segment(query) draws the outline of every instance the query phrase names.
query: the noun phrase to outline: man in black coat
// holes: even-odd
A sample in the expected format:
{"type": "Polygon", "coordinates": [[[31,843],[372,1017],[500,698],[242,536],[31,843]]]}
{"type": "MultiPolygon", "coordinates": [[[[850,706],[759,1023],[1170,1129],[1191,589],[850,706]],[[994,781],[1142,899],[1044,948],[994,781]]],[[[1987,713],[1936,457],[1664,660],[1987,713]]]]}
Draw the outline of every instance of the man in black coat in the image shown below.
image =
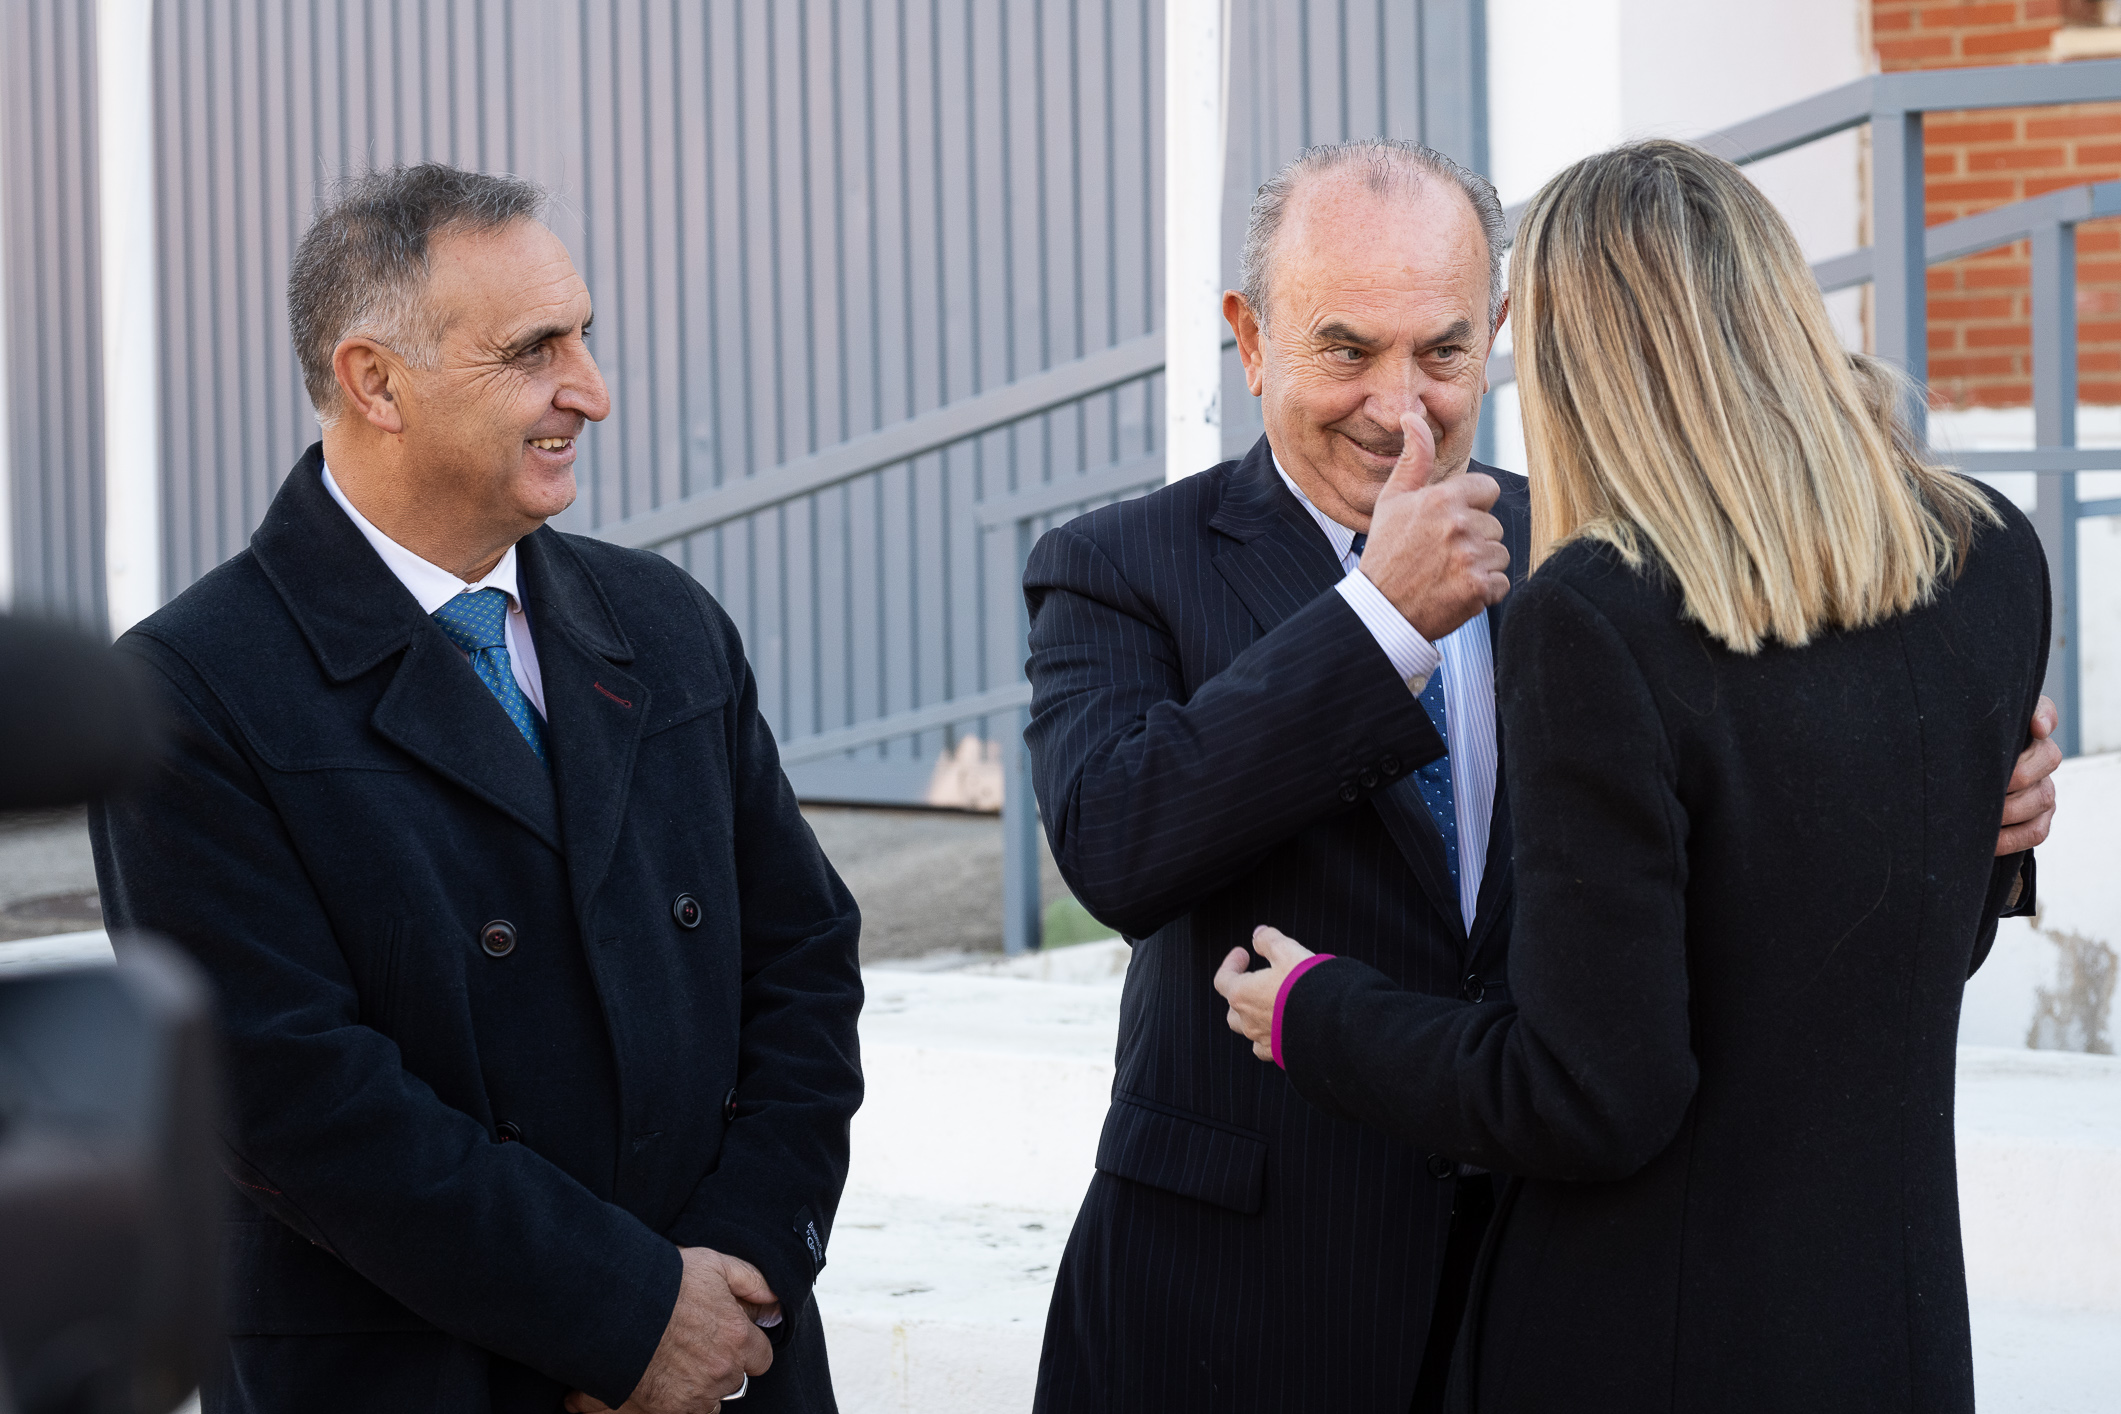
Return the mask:
{"type": "MultiPolygon", "coordinates": [[[[1493,1201],[1488,1175],[1309,1105],[1230,1028],[1211,984],[1221,957],[1269,922],[1320,952],[1360,958],[1404,989],[1492,1004],[1508,1000],[1512,828],[1500,786],[1491,665],[1505,594],[1528,568],[1528,483],[1470,460],[1489,347],[1502,321],[1500,206],[1486,181],[1412,145],[1371,142],[1314,150],[1261,188],[1246,236],[1243,289],[1224,300],[1267,431],[1246,457],[1072,522],[1040,540],[1026,572],[1034,704],[1028,738],[1042,813],[1060,870],[1086,908],[1135,942],[1123,1004],[1112,1106],[1052,1303],[1037,1391],[1040,1412],[1392,1414],[1438,1407],[1470,1269],[1493,1201]]],[[[2042,740],[2015,779],[2006,853],[2044,837],[2056,751],[2042,740]]]]}
{"type": "Polygon", "coordinates": [[[427,166],[366,176],[318,217],[293,261],[290,319],[325,438],[296,464],[246,552],[223,565],[120,641],[150,669],[173,724],[174,747],[148,784],[98,808],[91,825],[110,924],[164,932],[192,951],[217,983],[228,1056],[228,1362],[204,1394],[208,1411],[708,1409],[744,1385],[751,1411],[834,1408],[812,1292],[846,1171],[849,1120],[859,1102],[857,910],[796,810],[732,622],[694,580],[666,560],[542,527],[574,498],[574,438],[610,404],[585,343],[591,300],[527,183],[427,166]]]}

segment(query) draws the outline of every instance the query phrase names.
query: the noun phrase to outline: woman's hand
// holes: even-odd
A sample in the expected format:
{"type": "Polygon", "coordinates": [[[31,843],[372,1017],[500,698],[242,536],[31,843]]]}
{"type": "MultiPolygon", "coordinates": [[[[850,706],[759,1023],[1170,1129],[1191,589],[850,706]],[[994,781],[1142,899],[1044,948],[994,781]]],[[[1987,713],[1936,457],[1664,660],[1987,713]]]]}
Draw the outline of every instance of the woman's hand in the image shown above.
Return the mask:
{"type": "Polygon", "coordinates": [[[1265,969],[1248,971],[1252,955],[1244,948],[1235,948],[1224,960],[1213,981],[1216,989],[1229,1003],[1227,1021],[1231,1029],[1252,1041],[1255,1057],[1272,1062],[1272,1034],[1275,1000],[1290,971],[1314,953],[1270,926],[1256,928],[1252,944],[1270,965],[1265,969]]]}

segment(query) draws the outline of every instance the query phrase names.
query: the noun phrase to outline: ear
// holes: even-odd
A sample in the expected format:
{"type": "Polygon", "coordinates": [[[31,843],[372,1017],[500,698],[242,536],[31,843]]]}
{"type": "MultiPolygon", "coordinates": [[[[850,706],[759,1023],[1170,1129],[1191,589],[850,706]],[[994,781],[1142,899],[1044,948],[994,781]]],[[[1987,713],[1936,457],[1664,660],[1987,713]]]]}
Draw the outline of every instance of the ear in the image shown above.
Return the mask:
{"type": "MultiPolygon", "coordinates": [[[[1510,310],[1509,297],[1506,293],[1499,307],[1491,329],[1488,350],[1491,355],[1496,341],[1508,319],[1510,310]]],[[[1491,390],[1484,370],[1482,394],[1484,395],[1491,390]]]]}
{"type": "Polygon", "coordinates": [[[405,422],[399,399],[407,384],[406,369],[401,359],[389,348],[363,336],[345,338],[335,349],[333,359],[334,374],[348,409],[381,431],[395,435],[404,432],[405,422]]]}
{"type": "Polygon", "coordinates": [[[1249,391],[1255,397],[1260,396],[1263,388],[1263,359],[1262,336],[1259,321],[1244,296],[1239,291],[1226,291],[1223,300],[1223,313],[1235,336],[1249,391]]]}

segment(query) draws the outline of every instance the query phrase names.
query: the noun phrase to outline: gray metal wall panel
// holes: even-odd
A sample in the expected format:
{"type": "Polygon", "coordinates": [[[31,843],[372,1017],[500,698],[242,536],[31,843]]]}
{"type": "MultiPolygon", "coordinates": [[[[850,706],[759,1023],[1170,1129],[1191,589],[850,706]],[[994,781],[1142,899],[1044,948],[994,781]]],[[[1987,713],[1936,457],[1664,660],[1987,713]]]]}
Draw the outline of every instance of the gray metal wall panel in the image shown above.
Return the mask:
{"type": "Polygon", "coordinates": [[[102,556],[102,421],[94,6],[6,0],[0,6],[5,41],[0,100],[6,104],[0,182],[4,182],[6,313],[9,463],[12,474],[14,604],[21,609],[63,617],[99,628],[106,622],[102,556]]]}
{"type": "MultiPolygon", "coordinates": [[[[1162,9],[1154,0],[515,0],[162,0],[157,27],[169,591],[175,592],[243,545],[280,477],[315,433],[285,331],[285,265],[324,181],[368,164],[435,158],[535,177],[558,194],[554,226],[574,251],[599,309],[593,344],[614,394],[613,418],[583,439],[580,500],[562,527],[591,531],[1154,330],[1160,313],[1162,9]]],[[[1014,594],[971,511],[976,502],[1154,450],[1162,380],[1153,376],[664,547],[713,590],[745,631],[769,717],[784,737],[802,736],[1015,680],[1014,594]]],[[[1365,131],[1418,132],[1418,20],[1412,0],[1235,0],[1230,187],[1242,193],[1307,141],[1365,131]]],[[[933,757],[948,734],[936,732],[867,755],[910,763],[933,757]]]]}

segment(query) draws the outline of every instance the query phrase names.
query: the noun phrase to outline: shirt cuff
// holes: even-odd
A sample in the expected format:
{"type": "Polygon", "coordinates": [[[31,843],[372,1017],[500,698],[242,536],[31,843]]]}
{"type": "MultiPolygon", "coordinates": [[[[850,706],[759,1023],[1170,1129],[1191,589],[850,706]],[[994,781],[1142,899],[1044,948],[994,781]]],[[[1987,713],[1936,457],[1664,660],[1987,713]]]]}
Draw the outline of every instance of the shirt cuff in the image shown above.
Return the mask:
{"type": "Polygon", "coordinates": [[[1440,663],[1440,650],[1416,630],[1359,568],[1347,574],[1336,587],[1386,655],[1396,673],[1417,696],[1422,692],[1440,663]]]}
{"type": "Polygon", "coordinates": [[[1278,989],[1273,1008],[1270,1037],[1270,1046],[1273,1062],[1286,1071],[1282,1041],[1283,1019],[1286,1000],[1296,981],[1317,965],[1333,959],[1335,955],[1317,954],[1303,960],[1294,967],[1278,989]]]}

